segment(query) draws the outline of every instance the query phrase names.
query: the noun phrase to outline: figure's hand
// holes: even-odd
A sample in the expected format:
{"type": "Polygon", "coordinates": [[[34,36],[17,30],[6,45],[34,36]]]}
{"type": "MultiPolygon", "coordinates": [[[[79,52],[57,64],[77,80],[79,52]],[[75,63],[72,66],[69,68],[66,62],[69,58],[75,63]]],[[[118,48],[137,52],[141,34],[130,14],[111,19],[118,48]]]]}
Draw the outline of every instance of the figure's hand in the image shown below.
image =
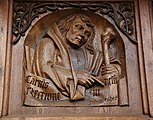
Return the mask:
{"type": "Polygon", "coordinates": [[[87,88],[89,88],[93,86],[95,82],[98,82],[101,86],[105,86],[103,85],[105,84],[96,77],[92,75],[87,71],[77,71],[78,84],[79,84],[86,87],[87,88]]]}
{"type": "Polygon", "coordinates": [[[78,70],[77,72],[78,84],[79,84],[86,87],[87,88],[89,88],[93,86],[93,84],[95,81],[90,75],[87,71],[78,70]]]}
{"type": "Polygon", "coordinates": [[[102,82],[105,82],[107,84],[117,84],[118,80],[119,80],[118,77],[120,74],[118,69],[117,66],[113,65],[115,64],[109,64],[111,65],[103,66],[102,69],[102,74],[101,72],[102,76],[102,77],[104,81],[102,82]]]}

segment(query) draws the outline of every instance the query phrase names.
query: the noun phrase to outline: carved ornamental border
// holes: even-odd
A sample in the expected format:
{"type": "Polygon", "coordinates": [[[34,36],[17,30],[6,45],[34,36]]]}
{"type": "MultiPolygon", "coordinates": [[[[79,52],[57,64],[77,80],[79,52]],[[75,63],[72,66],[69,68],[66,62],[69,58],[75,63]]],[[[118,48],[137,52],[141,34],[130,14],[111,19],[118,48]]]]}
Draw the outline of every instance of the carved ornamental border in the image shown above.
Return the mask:
{"type": "Polygon", "coordinates": [[[133,21],[134,17],[133,8],[133,3],[131,2],[49,2],[45,3],[37,2],[33,3],[29,2],[14,2],[14,7],[13,26],[13,31],[12,29],[13,34],[15,37],[13,40],[13,44],[15,44],[19,41],[21,37],[25,35],[25,33],[31,24],[34,19],[39,17],[40,15],[49,11],[52,12],[65,9],[79,9],[91,11],[100,14],[101,16],[105,16],[105,15],[109,17],[113,20],[115,24],[118,28],[132,43],[137,44],[137,41],[133,38],[134,30],[133,26],[134,22],[133,21]]]}

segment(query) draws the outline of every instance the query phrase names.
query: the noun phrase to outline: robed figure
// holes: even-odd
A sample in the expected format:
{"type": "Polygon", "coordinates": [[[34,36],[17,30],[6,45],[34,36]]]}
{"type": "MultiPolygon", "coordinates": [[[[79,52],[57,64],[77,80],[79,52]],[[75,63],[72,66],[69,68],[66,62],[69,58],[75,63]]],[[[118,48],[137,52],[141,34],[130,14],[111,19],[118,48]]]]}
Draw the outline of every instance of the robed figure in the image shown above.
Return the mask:
{"type": "MultiPolygon", "coordinates": [[[[99,49],[94,48],[93,42],[95,35],[95,27],[90,18],[85,15],[79,14],[71,15],[53,24],[44,36],[37,46],[35,50],[30,50],[29,46],[25,46],[25,51],[28,56],[29,51],[33,51],[33,57],[29,59],[26,55],[26,61],[25,66],[25,70],[37,76],[44,78],[49,79],[61,94],[66,97],[70,99],[70,101],[74,101],[81,100],[85,98],[85,91],[90,88],[94,86],[95,84],[104,87],[108,83],[112,81],[112,83],[116,84],[120,78],[121,74],[121,65],[119,59],[107,49],[111,46],[110,45],[112,40],[115,39],[115,34],[112,29],[109,28],[104,31],[104,33],[101,33],[101,40],[106,42],[100,42],[104,45],[102,51],[98,50],[99,49]]],[[[48,86],[51,87],[53,86],[48,86]]]]}

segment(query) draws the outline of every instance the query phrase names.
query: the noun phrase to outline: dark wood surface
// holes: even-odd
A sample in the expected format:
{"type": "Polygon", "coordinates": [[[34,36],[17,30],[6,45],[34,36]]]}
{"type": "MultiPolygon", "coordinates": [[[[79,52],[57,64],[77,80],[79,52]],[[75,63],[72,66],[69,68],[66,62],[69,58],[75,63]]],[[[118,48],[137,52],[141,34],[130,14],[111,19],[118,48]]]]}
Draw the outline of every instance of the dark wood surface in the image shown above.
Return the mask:
{"type": "Polygon", "coordinates": [[[144,61],[145,73],[144,73],[146,77],[146,82],[143,84],[146,84],[147,88],[148,104],[148,108],[151,115],[152,117],[153,115],[153,98],[152,100],[153,96],[153,90],[152,92],[153,87],[150,83],[152,82],[152,77],[153,67],[150,66],[153,66],[153,56],[152,58],[153,54],[153,48],[151,30],[152,32],[151,27],[151,18],[149,17],[153,16],[149,14],[149,5],[151,4],[150,1],[139,0],[139,9],[140,7],[139,11],[140,15],[141,29],[142,42],[141,45],[142,43],[142,48],[144,56],[144,61]],[[141,9],[142,7],[143,9],[143,10],[141,9]]]}
{"type": "Polygon", "coordinates": [[[0,75],[0,90],[1,88],[0,97],[0,115],[2,115],[3,110],[7,109],[8,108],[8,104],[9,103],[5,104],[5,100],[8,101],[8,95],[4,96],[4,92],[8,93],[7,86],[8,88],[7,84],[8,85],[6,81],[7,81],[7,77],[6,79],[7,74],[5,74],[6,72],[6,68],[7,70],[6,66],[8,66],[8,69],[10,69],[9,67],[11,66],[6,65],[7,63],[7,61],[6,56],[10,56],[8,55],[10,54],[6,55],[7,51],[7,49],[9,49],[10,44],[7,44],[8,38],[10,38],[10,36],[8,36],[9,23],[9,2],[4,0],[1,0],[0,3],[0,70],[1,68],[0,75]]]}
{"type": "MultiPolygon", "coordinates": [[[[149,119],[145,117],[153,116],[153,79],[152,81],[153,75],[153,62],[152,25],[152,14],[150,2],[149,0],[136,0],[132,3],[134,3],[134,30],[135,28],[134,38],[138,41],[137,45],[132,44],[128,39],[123,33],[119,32],[124,42],[125,46],[126,64],[126,68],[128,89],[129,105],[120,107],[119,106],[113,107],[52,107],[33,107],[23,106],[23,99],[24,97],[22,93],[23,88],[23,84],[22,80],[23,78],[22,74],[23,60],[23,51],[24,41],[26,37],[21,37],[20,41],[14,46],[11,41],[12,39],[12,21],[13,7],[12,0],[0,0],[0,92],[0,116],[8,115],[5,118],[6,120],[10,118],[7,117],[17,117],[22,117],[31,116],[35,117],[36,116],[41,116],[45,117],[54,116],[62,116],[62,118],[56,118],[59,119],[72,119],[70,118],[64,118],[64,116],[75,116],[75,119],[108,119],[141,119],[149,119]],[[79,116],[93,116],[96,118],[76,118],[79,116]],[[110,116],[113,118],[101,118],[104,116],[110,116]],[[116,118],[113,116],[121,116],[125,118],[116,118]]],[[[35,24],[40,18],[33,21],[31,26],[35,24]]],[[[32,27],[30,27],[25,34],[26,36],[32,27]]],[[[52,118],[39,118],[42,119],[54,119],[52,118]]],[[[116,25],[111,21],[114,26],[116,25]]],[[[33,119],[39,119],[37,118],[30,118],[33,119]]],[[[100,1],[102,0],[95,0],[100,1]]],[[[126,0],[124,1],[130,1],[126,0]]]]}

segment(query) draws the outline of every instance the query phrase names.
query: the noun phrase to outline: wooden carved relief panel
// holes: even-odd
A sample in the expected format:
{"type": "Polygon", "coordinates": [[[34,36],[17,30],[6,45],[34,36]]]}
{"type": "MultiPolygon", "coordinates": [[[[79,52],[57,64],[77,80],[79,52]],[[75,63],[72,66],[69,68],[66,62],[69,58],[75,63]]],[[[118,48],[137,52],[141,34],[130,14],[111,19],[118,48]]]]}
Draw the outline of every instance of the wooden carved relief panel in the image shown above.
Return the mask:
{"type": "MultiPolygon", "coordinates": [[[[123,95],[119,95],[118,90],[119,85],[121,80],[122,80],[124,88],[126,89],[125,63],[124,46],[122,39],[112,25],[108,21],[101,17],[91,12],[80,10],[64,10],[56,12],[56,16],[52,13],[46,16],[37,22],[36,25],[38,24],[44,28],[39,30],[40,35],[33,31],[37,31],[33,28],[28,32],[33,34],[31,35],[29,34],[26,39],[24,44],[25,50],[24,62],[25,76],[25,96],[24,100],[26,105],[36,105],[40,104],[41,105],[45,104],[57,106],[58,105],[62,106],[73,105],[82,106],[113,105],[119,105],[119,98],[127,96],[127,92],[123,95]],[[32,37],[37,35],[38,39],[32,37]],[[97,26],[96,20],[99,24],[97,26]],[[64,103],[67,101],[69,103],[64,103]],[[44,23],[45,20],[46,26],[44,23]]],[[[127,97],[125,102],[121,100],[121,104],[127,104],[127,97]]]]}
{"type": "MultiPolygon", "coordinates": [[[[9,106],[10,114],[14,114],[16,111],[20,111],[20,114],[32,114],[40,114],[40,110],[42,114],[48,114],[51,109],[54,115],[60,113],[58,112],[66,113],[62,110],[79,109],[79,114],[88,114],[91,108],[94,114],[108,115],[111,113],[115,115],[126,114],[124,113],[131,114],[131,112],[142,114],[142,99],[141,97],[138,54],[138,48],[135,19],[134,2],[64,2],[60,2],[37,2],[33,3],[25,2],[14,2],[13,29],[13,42],[12,61],[11,82],[10,93],[10,100],[16,99],[21,102],[11,101],[9,106]],[[16,53],[19,57],[14,57],[16,53]],[[15,109],[14,106],[18,106],[15,109]]],[[[78,114],[75,110],[71,110],[71,114],[78,114]]]]}

